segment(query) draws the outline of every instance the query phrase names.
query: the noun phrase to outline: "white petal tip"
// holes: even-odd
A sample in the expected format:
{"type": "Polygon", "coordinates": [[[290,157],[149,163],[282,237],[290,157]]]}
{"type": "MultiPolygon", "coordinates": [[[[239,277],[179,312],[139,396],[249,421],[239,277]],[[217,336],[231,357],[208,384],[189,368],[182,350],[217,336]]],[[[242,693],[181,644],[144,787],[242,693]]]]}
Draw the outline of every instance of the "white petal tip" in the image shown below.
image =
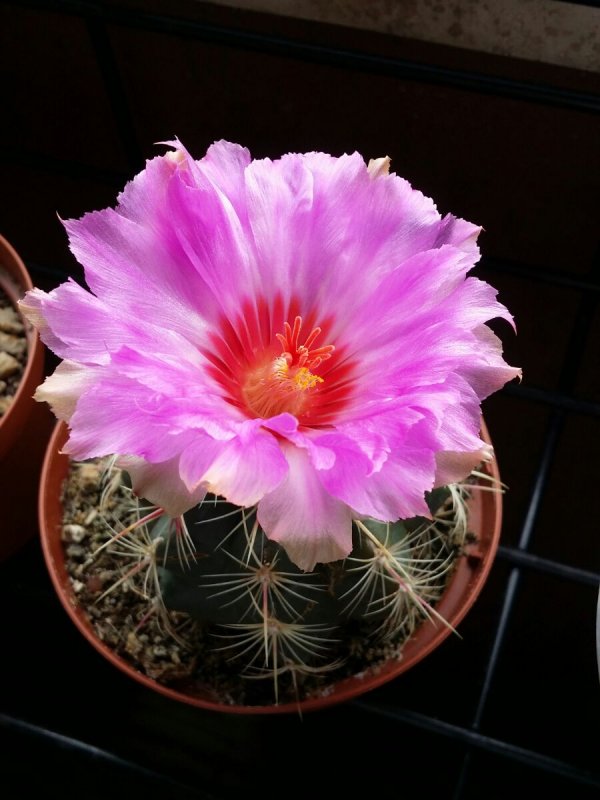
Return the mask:
{"type": "Polygon", "coordinates": [[[377,159],[370,159],[367,170],[371,178],[374,179],[378,177],[388,175],[390,170],[391,159],[388,155],[377,159]]]}

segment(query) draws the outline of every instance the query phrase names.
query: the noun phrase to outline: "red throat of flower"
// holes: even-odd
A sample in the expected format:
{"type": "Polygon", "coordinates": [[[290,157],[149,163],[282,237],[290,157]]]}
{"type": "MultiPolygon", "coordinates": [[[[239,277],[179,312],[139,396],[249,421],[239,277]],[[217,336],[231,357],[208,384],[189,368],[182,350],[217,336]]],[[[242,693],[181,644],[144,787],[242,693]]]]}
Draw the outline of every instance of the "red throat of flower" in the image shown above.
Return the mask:
{"type": "Polygon", "coordinates": [[[242,389],[242,395],[248,409],[259,417],[267,418],[284,412],[288,412],[298,417],[305,411],[319,385],[325,380],[313,372],[325,361],[330,358],[335,348],[331,345],[314,347],[321,333],[321,327],[314,327],[302,344],[299,343],[302,329],[302,318],[296,315],[293,328],[286,321],[284,325],[284,333],[275,334],[282,347],[282,354],[256,365],[248,374],[242,389]]]}

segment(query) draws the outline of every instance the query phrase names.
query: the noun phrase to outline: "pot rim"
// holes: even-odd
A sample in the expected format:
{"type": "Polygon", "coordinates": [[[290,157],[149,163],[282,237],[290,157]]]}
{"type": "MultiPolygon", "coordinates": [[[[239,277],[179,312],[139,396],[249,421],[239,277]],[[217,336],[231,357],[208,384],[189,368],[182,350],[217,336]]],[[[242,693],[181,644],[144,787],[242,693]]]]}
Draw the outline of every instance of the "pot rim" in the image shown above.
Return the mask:
{"type": "MultiPolygon", "coordinates": [[[[162,684],[142,673],[99,639],[76,599],[67,574],[60,535],[62,512],[60,490],[68,469],[69,458],[59,451],[66,441],[68,429],[65,423],[58,422],[49,441],[41,473],[38,509],[42,549],[52,582],[62,605],[78,629],[95,649],[122,672],[143,685],[171,699],[206,710],[238,714],[262,714],[301,713],[321,709],[344,702],[378,687],[397,677],[422,660],[445,640],[452,632],[449,627],[425,620],[419,625],[411,639],[403,645],[401,658],[389,660],[362,673],[333,682],[327,694],[277,705],[242,705],[230,704],[205,696],[194,695],[162,684]]],[[[477,532],[477,541],[466,545],[441,599],[435,608],[455,629],[473,605],[487,578],[497,551],[502,521],[502,496],[500,492],[476,491],[469,502],[470,527],[477,532]]],[[[495,458],[484,467],[487,474],[500,485],[498,465],[495,458]]],[[[482,418],[481,434],[486,443],[491,444],[488,430],[482,418]]]]}
{"type": "MultiPolygon", "coordinates": [[[[26,423],[29,413],[34,406],[33,393],[41,381],[43,374],[43,345],[37,332],[21,315],[25,328],[27,340],[27,359],[18,388],[7,410],[0,418],[0,458],[11,448],[26,423]]],[[[30,275],[21,257],[5,237],[0,234],[0,286],[15,305],[24,294],[34,288],[30,275]]]]}

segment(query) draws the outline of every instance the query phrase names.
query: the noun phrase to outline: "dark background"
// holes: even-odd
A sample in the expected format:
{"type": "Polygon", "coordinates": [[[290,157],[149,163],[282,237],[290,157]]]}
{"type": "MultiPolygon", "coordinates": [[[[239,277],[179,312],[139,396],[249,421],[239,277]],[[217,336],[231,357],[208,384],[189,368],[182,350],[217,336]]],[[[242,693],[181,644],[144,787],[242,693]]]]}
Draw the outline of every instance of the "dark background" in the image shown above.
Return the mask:
{"type": "Polygon", "coordinates": [[[255,157],[310,150],[392,157],[392,168],[436,201],[439,209],[483,225],[483,260],[474,273],[492,283],[517,320],[518,336],[501,327],[508,362],[524,367],[524,383],[508,387],[483,404],[503,479],[508,485],[501,548],[487,585],[455,637],[403,677],[355,702],[298,718],[235,717],[198,710],[165,699],[115,672],[83,639],[58,604],[45,571],[36,535],[35,502],[41,454],[52,422],[42,409],[22,446],[0,465],[6,485],[26,456],[28,466],[18,475],[22,499],[12,515],[29,542],[0,566],[0,791],[10,799],[39,784],[52,796],[93,798],[128,789],[148,797],[320,796],[332,793],[455,798],[503,798],[521,787],[575,800],[596,797],[600,782],[598,723],[600,713],[595,621],[598,580],[597,452],[600,444],[600,265],[598,237],[600,75],[191,2],[0,2],[1,115],[0,120],[0,231],[20,253],[38,286],[48,289],[79,273],[56,215],[66,218],[115,204],[116,193],[159,149],[152,143],[178,136],[198,159],[214,139],[225,138],[248,146],[255,157]]]}

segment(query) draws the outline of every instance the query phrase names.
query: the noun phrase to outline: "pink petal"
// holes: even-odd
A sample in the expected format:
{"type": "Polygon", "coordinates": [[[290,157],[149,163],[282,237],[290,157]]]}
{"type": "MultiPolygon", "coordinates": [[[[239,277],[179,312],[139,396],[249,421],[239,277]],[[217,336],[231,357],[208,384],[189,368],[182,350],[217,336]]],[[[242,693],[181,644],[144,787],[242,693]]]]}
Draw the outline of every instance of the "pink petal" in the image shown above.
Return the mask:
{"type": "Polygon", "coordinates": [[[287,470],[287,462],[275,437],[259,427],[260,421],[249,421],[240,426],[238,436],[213,448],[216,457],[207,468],[205,455],[200,447],[189,448],[185,451],[181,464],[181,476],[189,488],[202,484],[209,491],[224,498],[234,504],[247,507],[256,504],[263,496],[276,488],[284,480],[287,470]]]}
{"type": "Polygon", "coordinates": [[[203,487],[198,487],[191,493],[179,476],[179,458],[172,458],[167,461],[155,464],[150,464],[139,458],[131,456],[125,456],[118,459],[117,466],[127,471],[131,478],[134,492],[141,497],[164,509],[170,516],[175,517],[181,515],[194,506],[201,502],[206,492],[203,487]]]}
{"type": "MultiPolygon", "coordinates": [[[[262,282],[256,267],[252,241],[248,239],[241,223],[228,199],[216,191],[209,181],[205,180],[205,186],[188,186],[182,181],[173,182],[169,188],[169,202],[173,216],[178,223],[172,232],[188,262],[200,278],[204,287],[204,294],[215,309],[211,316],[220,310],[235,321],[240,309],[240,298],[255,294],[262,282]]],[[[204,315],[209,313],[203,308],[204,315]]]]}
{"type": "Polygon", "coordinates": [[[523,370],[508,365],[503,358],[503,349],[501,340],[485,325],[479,325],[473,329],[473,353],[471,357],[466,359],[457,369],[482,401],[505,384],[515,379],[521,379],[523,370]]]}
{"type": "Polygon", "coordinates": [[[276,490],[266,495],[258,504],[257,517],[267,536],[282,545],[291,559],[301,570],[312,571],[316,563],[325,563],[346,557],[352,549],[352,513],[347,505],[331,496],[321,484],[305,450],[291,445],[283,446],[289,469],[287,476],[276,490]]]}
{"type": "Polygon", "coordinates": [[[313,179],[300,156],[287,156],[274,162],[269,159],[252,162],[245,173],[248,218],[255,247],[257,261],[263,274],[272,275],[273,284],[287,303],[293,295],[303,299],[312,291],[305,281],[307,269],[311,266],[304,251],[313,221],[313,179]],[[289,241],[294,241],[294,247],[290,248],[289,241]]]}
{"type": "Polygon", "coordinates": [[[94,385],[99,376],[99,370],[92,367],[85,367],[70,361],[63,361],[57,367],[54,373],[46,378],[43,384],[38,387],[34,396],[38,402],[47,402],[58,419],[69,422],[76,408],[77,403],[82,393],[94,385]]]}
{"type": "Polygon", "coordinates": [[[85,269],[86,282],[94,293],[126,315],[162,320],[163,327],[189,335],[196,331],[202,332],[202,314],[208,318],[218,306],[183,250],[176,235],[173,210],[169,207],[167,190],[171,182],[182,183],[179,173],[166,155],[147,162],[146,169],[130,182],[120,196],[118,208],[88,213],[78,220],[66,220],[64,224],[69,236],[71,250],[85,269]],[[169,304],[163,303],[166,293],[169,297],[169,304]]]}
{"type": "Polygon", "coordinates": [[[438,487],[462,481],[479,465],[483,462],[489,461],[493,456],[493,451],[490,446],[485,445],[477,451],[469,452],[453,452],[449,451],[436,453],[436,460],[435,487],[438,487]]]}
{"type": "Polygon", "coordinates": [[[206,320],[214,320],[223,306],[233,313],[228,287],[235,289],[234,296],[245,286],[247,291],[257,285],[248,239],[235,209],[226,193],[235,183],[234,172],[224,182],[223,171],[227,165],[236,164],[238,177],[243,161],[236,145],[214,145],[204,162],[194,162],[179,142],[173,142],[178,151],[148,161],[145,170],[137,175],[120,194],[117,208],[86,214],[79,220],[69,220],[64,223],[69,235],[72,252],[85,267],[86,280],[92,291],[124,313],[159,320],[164,327],[191,336],[201,336],[206,320]],[[221,281],[223,268],[230,272],[230,281],[221,281]],[[164,304],[165,294],[169,295],[169,304],[164,304]]]}
{"type": "Polygon", "coordinates": [[[70,421],[71,431],[69,441],[63,450],[77,460],[113,454],[135,455],[151,462],[165,461],[179,453],[186,435],[173,431],[169,421],[174,412],[173,401],[163,396],[150,394],[140,384],[119,376],[107,376],[81,395],[70,421]]]}
{"type": "MultiPolygon", "coordinates": [[[[111,319],[109,309],[99,300],[70,279],[67,283],[62,284],[49,293],[36,289],[27,293],[20,303],[20,308],[24,314],[37,328],[44,343],[56,354],[62,358],[94,364],[102,364],[108,361],[108,340],[114,341],[114,332],[117,327],[111,319]]],[[[121,340],[126,336],[125,330],[119,329],[119,336],[121,340]]]]}
{"type": "Polygon", "coordinates": [[[370,364],[388,357],[389,351],[400,340],[412,344],[413,340],[436,326],[440,326],[438,338],[443,339],[444,333],[468,330],[494,317],[512,319],[504,307],[496,301],[496,292],[485,283],[472,279],[465,280],[466,273],[473,266],[469,258],[458,248],[446,246],[439,249],[421,252],[398,264],[372,291],[353,315],[351,324],[343,334],[343,341],[352,349],[364,350],[370,364]],[[376,325],[373,320],[373,308],[377,313],[376,325]]]}
{"type": "Polygon", "coordinates": [[[200,162],[196,162],[199,169],[231,204],[240,220],[245,224],[247,223],[245,180],[245,171],[251,162],[251,154],[245,147],[222,140],[211,145],[208,149],[206,155],[200,162]]]}
{"type": "Polygon", "coordinates": [[[355,439],[336,433],[318,437],[318,444],[331,450],[335,455],[335,462],[331,468],[318,470],[319,480],[328,492],[346,503],[359,514],[369,516],[382,521],[389,521],[421,514],[428,515],[428,509],[424,499],[424,492],[433,487],[435,464],[432,452],[427,448],[417,449],[406,445],[393,448],[376,470],[374,463],[360,447],[355,434],[355,439]]]}

